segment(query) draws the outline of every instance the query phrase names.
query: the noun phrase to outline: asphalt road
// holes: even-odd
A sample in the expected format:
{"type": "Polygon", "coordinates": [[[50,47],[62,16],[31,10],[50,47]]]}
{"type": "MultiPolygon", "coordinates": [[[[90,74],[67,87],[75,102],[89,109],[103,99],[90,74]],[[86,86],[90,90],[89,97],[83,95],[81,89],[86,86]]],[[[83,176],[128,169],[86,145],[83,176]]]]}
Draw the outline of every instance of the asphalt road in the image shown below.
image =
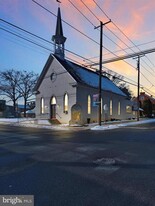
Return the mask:
{"type": "Polygon", "coordinates": [[[35,206],[151,206],[155,205],[155,124],[149,124],[140,126],[123,128],[114,130],[102,131],[92,131],[88,130],[72,129],[68,131],[54,131],[43,129],[26,128],[18,127],[14,127],[7,125],[0,125],[0,195],[34,195],[35,206]]]}

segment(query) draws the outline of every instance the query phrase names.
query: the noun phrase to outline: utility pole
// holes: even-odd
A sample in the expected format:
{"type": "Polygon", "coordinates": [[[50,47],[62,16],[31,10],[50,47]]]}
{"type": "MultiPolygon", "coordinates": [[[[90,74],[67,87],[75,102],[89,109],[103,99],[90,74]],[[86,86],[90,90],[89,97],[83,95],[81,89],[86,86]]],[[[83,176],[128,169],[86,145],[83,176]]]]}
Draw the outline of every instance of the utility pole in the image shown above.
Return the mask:
{"type": "Polygon", "coordinates": [[[137,55],[139,56],[135,58],[137,58],[137,66],[138,74],[137,89],[137,121],[139,121],[139,115],[140,117],[139,113],[140,103],[139,105],[140,101],[139,97],[140,85],[140,58],[145,55],[137,55]]]}
{"type": "Polygon", "coordinates": [[[111,22],[111,20],[108,20],[110,21],[103,23],[104,22],[100,21],[100,26],[98,26],[94,28],[96,29],[100,27],[100,52],[99,67],[99,89],[98,87],[99,91],[99,99],[98,103],[99,101],[98,112],[98,122],[101,127],[101,99],[102,83],[102,55],[103,39],[103,26],[111,22]]]}
{"type": "Polygon", "coordinates": [[[139,101],[139,97],[140,83],[140,56],[138,56],[137,64],[138,76],[138,82],[137,95],[137,121],[139,121],[139,107],[140,109],[139,101]]]}

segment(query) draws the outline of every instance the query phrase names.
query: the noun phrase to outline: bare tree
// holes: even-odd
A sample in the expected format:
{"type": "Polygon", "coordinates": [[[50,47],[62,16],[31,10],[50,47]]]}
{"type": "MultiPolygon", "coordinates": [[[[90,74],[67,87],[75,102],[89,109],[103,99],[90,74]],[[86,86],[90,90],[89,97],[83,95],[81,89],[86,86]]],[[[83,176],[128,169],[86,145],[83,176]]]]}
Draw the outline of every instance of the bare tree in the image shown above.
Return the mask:
{"type": "Polygon", "coordinates": [[[129,88],[124,81],[124,77],[121,75],[111,70],[109,70],[105,72],[104,73],[103,75],[107,77],[113,82],[126,94],[129,99],[131,99],[132,95],[132,93],[129,88]],[[123,82],[125,83],[122,83],[123,82]]]}
{"type": "Polygon", "coordinates": [[[108,70],[104,72],[103,75],[107,77],[118,86],[120,83],[124,78],[123,76],[111,70],[108,70]]]}
{"type": "Polygon", "coordinates": [[[131,90],[129,89],[129,85],[128,87],[125,83],[121,83],[123,84],[120,84],[119,88],[126,94],[129,99],[131,99],[133,95],[131,90]]]}
{"type": "Polygon", "coordinates": [[[16,117],[17,112],[16,109],[17,104],[17,100],[20,98],[23,98],[24,100],[24,118],[26,115],[26,108],[28,99],[33,95],[33,89],[35,85],[38,78],[38,74],[36,74],[33,72],[14,70],[16,69],[10,69],[12,70],[2,71],[0,73],[0,94],[5,96],[9,98],[13,103],[14,113],[16,117]]]}
{"type": "Polygon", "coordinates": [[[18,88],[18,84],[20,80],[21,74],[21,72],[13,69],[12,69],[5,71],[1,71],[0,74],[0,91],[1,95],[3,95],[7,97],[13,102],[14,113],[16,116],[16,106],[17,100],[21,97],[21,93],[20,93],[18,88]]]}
{"type": "Polygon", "coordinates": [[[24,117],[26,117],[27,104],[29,99],[33,94],[33,90],[38,78],[38,74],[37,74],[32,71],[28,72],[29,71],[22,71],[20,77],[20,81],[18,83],[18,87],[20,94],[21,98],[22,96],[24,100],[24,117]]]}

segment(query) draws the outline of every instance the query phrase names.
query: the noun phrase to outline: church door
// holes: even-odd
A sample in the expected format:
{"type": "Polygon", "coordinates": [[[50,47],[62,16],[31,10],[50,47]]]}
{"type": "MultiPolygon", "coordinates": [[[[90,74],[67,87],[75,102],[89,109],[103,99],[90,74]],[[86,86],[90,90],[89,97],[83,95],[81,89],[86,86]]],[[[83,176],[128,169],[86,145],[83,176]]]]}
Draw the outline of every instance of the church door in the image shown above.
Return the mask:
{"type": "Polygon", "coordinates": [[[52,119],[56,119],[56,98],[53,96],[51,100],[51,107],[50,105],[51,111],[51,116],[50,114],[51,118],[52,119]]]}
{"type": "Polygon", "coordinates": [[[51,105],[51,119],[55,119],[56,117],[56,103],[55,105],[51,105]]]}

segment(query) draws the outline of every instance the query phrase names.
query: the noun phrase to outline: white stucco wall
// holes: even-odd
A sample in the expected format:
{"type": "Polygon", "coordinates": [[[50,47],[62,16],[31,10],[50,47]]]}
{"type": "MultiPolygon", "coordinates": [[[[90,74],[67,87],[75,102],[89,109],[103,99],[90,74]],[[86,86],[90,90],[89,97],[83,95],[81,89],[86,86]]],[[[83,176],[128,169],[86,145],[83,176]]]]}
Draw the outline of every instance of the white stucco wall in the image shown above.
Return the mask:
{"type": "MultiPolygon", "coordinates": [[[[108,107],[106,118],[111,119],[124,119],[133,118],[133,114],[131,113],[127,113],[126,111],[126,107],[127,105],[132,107],[132,102],[125,97],[117,94],[111,93],[113,92],[102,91],[102,121],[105,120],[105,113],[103,107],[106,103],[108,107]],[[112,100],[112,115],[110,115],[110,100],[112,100]],[[118,102],[120,102],[121,109],[120,112],[120,116],[118,113],[118,102]]],[[[90,118],[90,122],[97,122],[98,120],[98,106],[93,106],[93,96],[94,94],[98,94],[98,89],[93,88],[82,85],[78,85],[77,90],[77,104],[79,104],[81,106],[82,110],[82,118],[84,123],[86,123],[88,118],[90,118]],[[88,114],[88,95],[92,96],[91,97],[91,114],[88,114]]]]}
{"type": "Polygon", "coordinates": [[[50,107],[52,95],[56,97],[57,104],[56,109],[56,118],[62,123],[67,123],[70,121],[71,117],[71,108],[76,102],[76,82],[72,77],[62,66],[56,59],[54,59],[49,68],[38,90],[40,92],[36,97],[36,117],[39,118],[46,119],[50,119],[50,107]],[[64,106],[63,104],[64,94],[67,93],[69,98],[69,107],[68,114],[65,114],[63,110],[64,106]],[[41,115],[40,102],[40,98],[44,98],[45,104],[45,113],[41,115]],[[50,77],[53,71],[54,72],[58,75],[57,76],[56,81],[52,82],[50,77]]]}
{"type": "MultiPolygon", "coordinates": [[[[60,121],[60,123],[69,123],[71,119],[71,109],[73,105],[80,105],[82,109],[81,118],[81,123],[86,123],[90,117],[90,122],[98,122],[98,106],[93,107],[93,95],[98,93],[98,89],[77,83],[73,78],[59,62],[54,58],[52,62],[49,66],[47,71],[38,89],[39,93],[36,97],[36,118],[43,119],[51,119],[51,98],[54,96],[56,99],[56,119],[60,121]],[[64,96],[66,92],[69,98],[69,102],[68,113],[64,113],[64,96]],[[91,97],[91,114],[88,114],[88,95],[92,96],[91,97]],[[44,114],[41,114],[41,98],[45,99],[44,100],[44,114]],[[55,81],[51,81],[51,75],[54,71],[56,73],[56,77],[55,81]]],[[[102,91],[102,105],[103,105],[107,104],[108,108],[106,119],[126,119],[134,117],[132,113],[126,113],[126,106],[132,106],[132,102],[126,99],[126,97],[113,93],[109,91],[102,91]],[[110,100],[112,100],[112,109],[113,107],[112,115],[110,115],[110,100]],[[121,108],[120,115],[118,115],[118,102],[120,102],[121,108]]],[[[102,121],[105,120],[105,114],[102,106],[102,121]]]]}

